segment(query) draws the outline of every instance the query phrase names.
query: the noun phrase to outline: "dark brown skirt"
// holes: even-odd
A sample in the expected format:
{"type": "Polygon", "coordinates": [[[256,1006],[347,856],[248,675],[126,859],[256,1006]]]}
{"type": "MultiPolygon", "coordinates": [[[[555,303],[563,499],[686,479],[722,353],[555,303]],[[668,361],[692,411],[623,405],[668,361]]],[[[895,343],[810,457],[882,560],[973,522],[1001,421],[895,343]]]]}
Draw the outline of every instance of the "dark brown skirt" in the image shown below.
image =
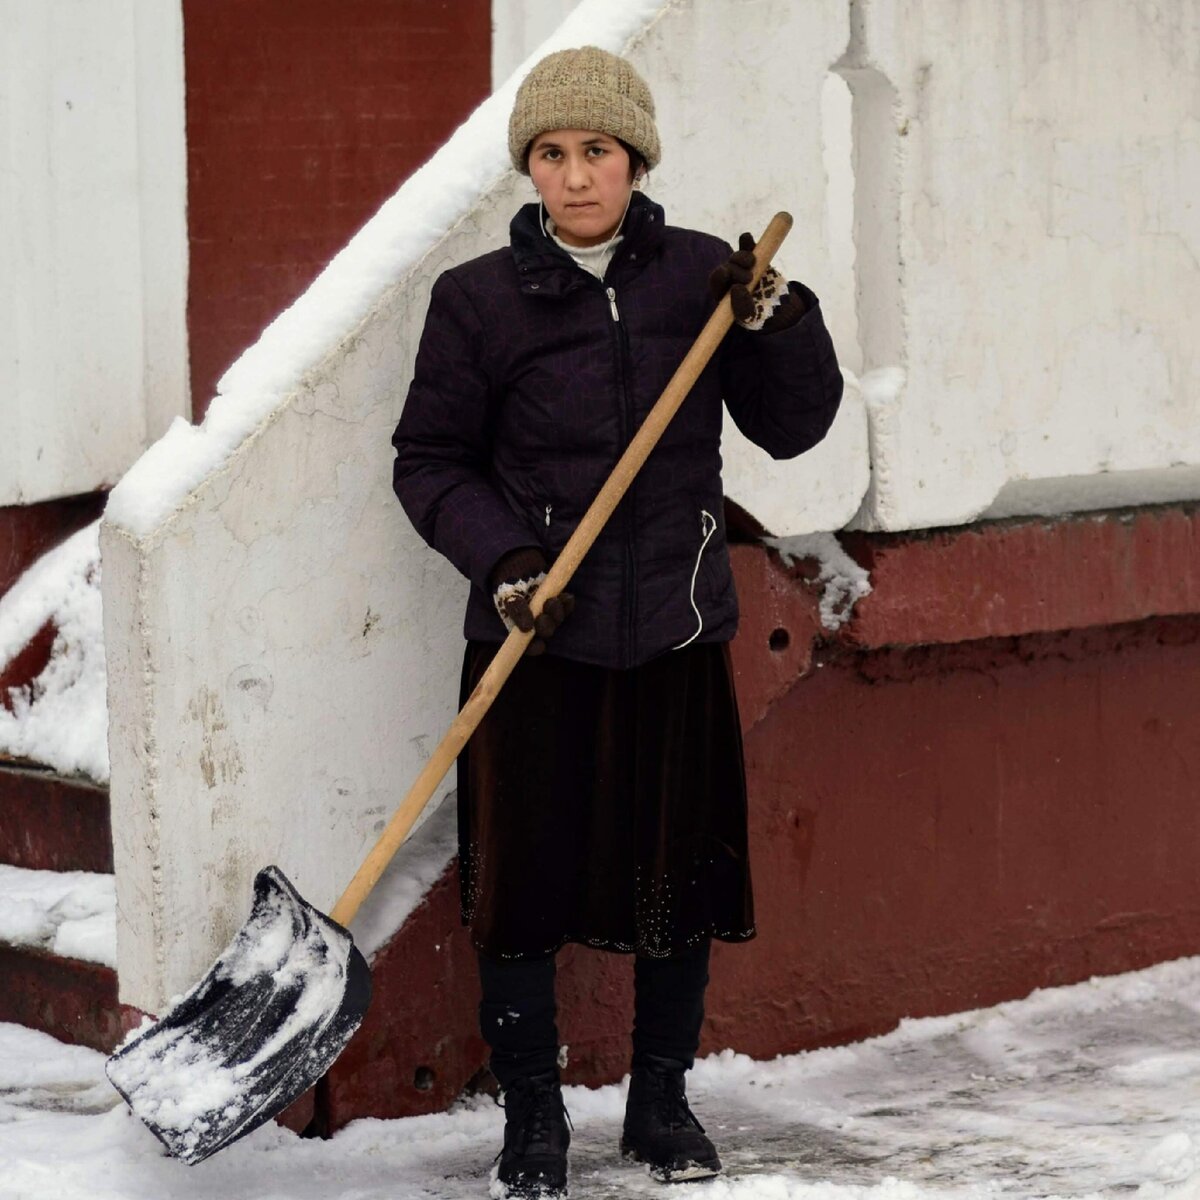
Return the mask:
{"type": "MultiPolygon", "coordinates": [[[[549,954],[568,941],[655,957],[675,955],[709,936],[734,943],[755,936],[747,845],[747,812],[742,744],[728,643],[698,643],[627,671],[603,668],[548,655],[521,659],[458,761],[458,812],[462,919],[476,948],[493,958],[525,958],[549,954]]],[[[499,648],[493,643],[467,642],[459,703],[466,700],[499,648]]]]}

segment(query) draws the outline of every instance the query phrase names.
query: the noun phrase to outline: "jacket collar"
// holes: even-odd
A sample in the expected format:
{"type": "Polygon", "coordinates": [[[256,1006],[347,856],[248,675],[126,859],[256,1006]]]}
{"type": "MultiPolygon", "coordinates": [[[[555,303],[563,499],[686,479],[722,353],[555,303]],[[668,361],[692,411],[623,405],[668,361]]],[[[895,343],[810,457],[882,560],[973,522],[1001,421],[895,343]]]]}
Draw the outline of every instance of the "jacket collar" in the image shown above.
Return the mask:
{"type": "MultiPolygon", "coordinates": [[[[528,203],[519,210],[510,223],[510,244],[519,275],[521,290],[542,295],[561,295],[586,285],[590,276],[545,232],[540,223],[540,204],[528,203]]],[[[634,191],[620,231],[623,235],[609,268],[609,275],[627,264],[635,270],[656,253],[662,241],[665,219],[664,208],[640,192],[634,191]]]]}

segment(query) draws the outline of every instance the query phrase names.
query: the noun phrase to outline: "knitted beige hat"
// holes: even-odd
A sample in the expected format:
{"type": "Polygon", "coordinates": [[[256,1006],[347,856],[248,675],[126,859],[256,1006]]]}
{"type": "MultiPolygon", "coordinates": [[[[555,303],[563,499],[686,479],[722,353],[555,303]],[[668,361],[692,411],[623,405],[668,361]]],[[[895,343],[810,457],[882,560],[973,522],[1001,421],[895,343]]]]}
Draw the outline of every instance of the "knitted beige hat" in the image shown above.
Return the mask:
{"type": "Polygon", "coordinates": [[[642,155],[649,169],[660,161],[660,143],[654,120],[655,106],[648,86],[628,61],[593,45],[553,53],[538,61],[519,87],[509,124],[509,153],[515,169],[529,175],[526,153],[532,140],[542,133],[557,129],[582,129],[605,133],[626,142],[642,155]]]}

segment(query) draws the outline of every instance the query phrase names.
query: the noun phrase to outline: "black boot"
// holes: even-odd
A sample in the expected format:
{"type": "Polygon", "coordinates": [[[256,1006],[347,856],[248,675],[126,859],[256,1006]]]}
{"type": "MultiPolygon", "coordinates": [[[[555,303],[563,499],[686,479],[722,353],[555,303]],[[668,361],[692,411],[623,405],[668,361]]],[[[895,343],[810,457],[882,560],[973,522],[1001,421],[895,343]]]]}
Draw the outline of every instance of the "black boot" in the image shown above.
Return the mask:
{"type": "Polygon", "coordinates": [[[493,1198],[550,1198],[567,1196],[567,1152],[570,1140],[569,1123],[556,1072],[516,1079],[504,1092],[505,1122],[504,1146],[497,1156],[498,1165],[493,1173],[490,1194],[493,1198]]]}
{"type": "Polygon", "coordinates": [[[647,1055],[642,1065],[635,1065],[632,1071],[620,1148],[623,1156],[646,1164],[652,1177],[664,1183],[705,1178],[719,1174],[721,1162],[713,1145],[688,1105],[684,1082],[685,1065],[677,1060],[647,1055]]]}

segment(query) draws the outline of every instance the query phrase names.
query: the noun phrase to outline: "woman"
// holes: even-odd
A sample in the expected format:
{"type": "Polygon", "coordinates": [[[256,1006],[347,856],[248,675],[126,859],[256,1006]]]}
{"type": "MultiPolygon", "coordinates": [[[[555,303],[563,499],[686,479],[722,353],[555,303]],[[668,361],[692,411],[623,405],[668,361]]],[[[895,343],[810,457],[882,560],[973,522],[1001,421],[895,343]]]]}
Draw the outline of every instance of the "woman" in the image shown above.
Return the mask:
{"type": "Polygon", "coordinates": [[[470,578],[461,697],[464,703],[512,626],[530,631],[530,598],[721,297],[729,290],[737,321],[562,595],[548,600],[527,650],[458,762],[461,912],[480,957],[482,1032],[505,1097],[506,1127],[492,1193],[522,1196],[565,1195],[569,1135],[559,1087],[553,955],[568,940],[636,956],[632,1078],[620,1149],[663,1181],[717,1174],[720,1158],[688,1106],[683,1081],[698,1048],[711,938],[739,942],[754,936],[741,739],[728,648],[737,626],[737,604],[725,540],[719,450],[723,398],[740,430],[778,459],[798,455],[824,437],[839,404],[843,382],[815,294],[769,269],[751,295],[752,238],[744,234],[739,252],[713,236],[666,225],[663,210],[634,187],[661,157],[651,92],[629,63],[592,46],[552,54],[536,65],[518,91],[509,126],[510,158],[539,194],[512,219],[510,246],[451,269],[435,282],[410,390],[395,436],[394,490],[420,534],[470,578]]]}

